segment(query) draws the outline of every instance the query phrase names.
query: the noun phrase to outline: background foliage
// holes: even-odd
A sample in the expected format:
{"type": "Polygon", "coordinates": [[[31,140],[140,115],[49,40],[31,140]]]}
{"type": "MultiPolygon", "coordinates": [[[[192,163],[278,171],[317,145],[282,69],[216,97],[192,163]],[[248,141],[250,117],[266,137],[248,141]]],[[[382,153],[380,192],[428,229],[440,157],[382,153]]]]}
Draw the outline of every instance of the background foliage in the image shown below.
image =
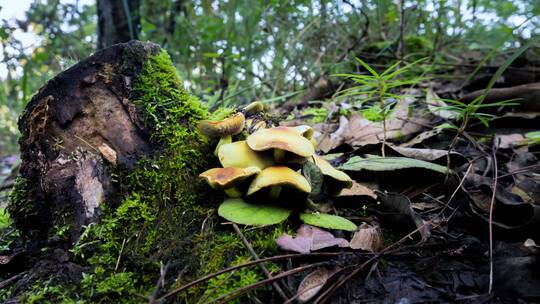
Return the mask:
{"type": "MultiPolygon", "coordinates": [[[[141,40],[150,40],[163,46],[171,55],[185,82],[186,87],[211,105],[246,103],[256,99],[279,102],[299,94],[316,83],[322,77],[332,79],[329,75],[350,72],[360,68],[353,58],[361,58],[372,66],[400,59],[410,62],[425,56],[433,74],[439,69],[462,63],[463,58],[478,61],[493,58],[493,52],[503,53],[507,49],[521,46],[527,40],[539,34],[540,2],[535,0],[508,1],[470,0],[420,0],[416,1],[368,0],[289,0],[248,1],[244,0],[162,0],[141,0],[141,40]]],[[[96,44],[96,4],[81,4],[77,1],[37,0],[30,5],[23,20],[11,19],[1,21],[0,36],[2,73],[0,81],[0,155],[16,152],[16,119],[33,93],[46,81],[62,70],[93,52],[96,44]],[[21,33],[32,33],[35,44],[28,48],[21,39],[21,33]]]]}

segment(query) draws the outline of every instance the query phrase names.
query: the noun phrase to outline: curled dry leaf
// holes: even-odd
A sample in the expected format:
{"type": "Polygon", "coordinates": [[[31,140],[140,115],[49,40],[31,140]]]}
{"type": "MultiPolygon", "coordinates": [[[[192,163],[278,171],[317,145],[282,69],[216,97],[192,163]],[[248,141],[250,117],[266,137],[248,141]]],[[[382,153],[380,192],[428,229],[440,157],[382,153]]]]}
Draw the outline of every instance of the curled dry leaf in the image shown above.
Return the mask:
{"type": "Polygon", "coordinates": [[[276,242],[280,248],[284,250],[302,253],[308,253],[312,251],[334,246],[345,247],[349,247],[349,242],[342,238],[337,238],[331,233],[309,225],[303,224],[297,231],[296,237],[293,237],[287,234],[284,234],[277,238],[276,242]]]}
{"type": "Polygon", "coordinates": [[[382,231],[378,225],[370,225],[366,223],[362,223],[359,228],[354,234],[350,243],[350,247],[353,249],[363,249],[361,250],[376,252],[383,248],[384,242],[382,236],[382,231]]]}
{"type": "Polygon", "coordinates": [[[321,289],[331,276],[338,272],[341,268],[335,267],[330,269],[328,268],[320,268],[310,273],[303,279],[298,288],[297,293],[297,298],[299,302],[304,303],[312,299],[321,289]]]}
{"type": "Polygon", "coordinates": [[[352,186],[351,188],[342,190],[338,197],[363,196],[367,196],[377,200],[377,196],[373,190],[361,183],[359,183],[355,181],[353,181],[352,186]]]}

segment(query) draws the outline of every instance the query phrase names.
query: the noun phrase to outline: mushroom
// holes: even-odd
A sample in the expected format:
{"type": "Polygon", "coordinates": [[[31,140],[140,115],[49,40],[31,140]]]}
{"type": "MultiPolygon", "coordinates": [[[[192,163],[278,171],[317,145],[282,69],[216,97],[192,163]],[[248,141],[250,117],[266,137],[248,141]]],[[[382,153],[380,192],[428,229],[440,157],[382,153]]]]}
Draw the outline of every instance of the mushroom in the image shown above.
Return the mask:
{"type": "Polygon", "coordinates": [[[244,112],[246,116],[251,116],[259,113],[264,111],[264,104],[260,101],[255,101],[253,102],[252,102],[243,108],[243,112],[244,112]]]}
{"type": "Polygon", "coordinates": [[[252,195],[264,188],[270,188],[270,198],[275,199],[279,196],[283,186],[293,188],[301,192],[308,194],[311,192],[311,187],[308,181],[299,173],[285,166],[272,166],[261,171],[251,183],[246,194],[248,196],[252,195]]]}
{"type": "Polygon", "coordinates": [[[245,140],[231,143],[227,144],[221,146],[218,151],[218,157],[222,166],[225,167],[236,167],[240,168],[253,167],[257,167],[262,170],[263,169],[270,166],[274,163],[271,157],[262,153],[258,153],[250,149],[245,140]]]}
{"type": "Polygon", "coordinates": [[[313,144],[314,148],[316,148],[318,144],[314,137],[313,138],[314,133],[314,129],[310,126],[306,125],[298,125],[300,126],[290,127],[306,138],[313,144]]]}
{"type": "Polygon", "coordinates": [[[314,163],[318,166],[324,176],[325,176],[328,193],[332,195],[337,195],[342,189],[347,188],[351,188],[353,183],[352,179],[345,173],[341,171],[336,169],[327,161],[323,158],[317,155],[313,155],[313,159],[314,163]]]}
{"type": "Polygon", "coordinates": [[[243,130],[245,122],[245,116],[241,113],[237,113],[233,115],[220,121],[201,120],[198,126],[201,133],[209,137],[220,137],[220,140],[213,154],[217,156],[219,149],[223,144],[232,143],[232,135],[239,134],[243,130]]]}
{"type": "Polygon", "coordinates": [[[314,148],[311,142],[294,129],[289,127],[275,127],[267,129],[261,129],[247,137],[247,143],[252,150],[259,151],[263,151],[273,149],[274,159],[278,162],[282,161],[286,151],[302,157],[308,157],[314,154],[315,152],[314,148]]]}
{"type": "Polygon", "coordinates": [[[297,132],[301,135],[310,140],[312,139],[314,133],[314,129],[311,127],[307,125],[298,125],[300,126],[290,127],[290,128],[297,132]]]}
{"type": "Polygon", "coordinates": [[[262,171],[257,167],[248,167],[246,168],[215,168],[208,170],[198,175],[202,178],[206,179],[207,183],[214,189],[220,190],[224,190],[227,195],[234,198],[242,197],[242,192],[236,187],[242,182],[248,178],[262,171]]]}

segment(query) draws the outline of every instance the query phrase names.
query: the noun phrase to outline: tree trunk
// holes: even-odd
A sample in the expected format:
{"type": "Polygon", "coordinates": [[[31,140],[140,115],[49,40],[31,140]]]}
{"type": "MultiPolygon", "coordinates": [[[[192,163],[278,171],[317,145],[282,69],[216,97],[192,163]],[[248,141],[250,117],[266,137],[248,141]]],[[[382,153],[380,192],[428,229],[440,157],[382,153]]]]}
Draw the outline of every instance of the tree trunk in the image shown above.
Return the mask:
{"type": "Polygon", "coordinates": [[[98,30],[98,42],[97,49],[105,48],[114,44],[126,42],[138,39],[140,28],[140,0],[97,0],[98,30]]]}

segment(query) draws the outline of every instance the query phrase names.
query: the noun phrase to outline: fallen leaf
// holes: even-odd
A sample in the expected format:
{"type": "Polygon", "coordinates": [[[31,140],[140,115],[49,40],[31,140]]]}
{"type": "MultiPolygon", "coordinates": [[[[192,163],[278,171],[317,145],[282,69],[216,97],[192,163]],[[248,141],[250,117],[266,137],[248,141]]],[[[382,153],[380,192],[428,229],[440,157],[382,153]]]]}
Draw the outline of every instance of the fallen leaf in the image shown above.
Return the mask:
{"type": "Polygon", "coordinates": [[[302,304],[312,299],[321,289],[330,277],[341,269],[337,267],[329,269],[330,268],[319,268],[305,276],[299,285],[297,292],[297,298],[302,304]]]}
{"type": "Polygon", "coordinates": [[[355,231],[357,228],[357,226],[349,220],[342,217],[328,214],[320,213],[300,213],[300,219],[305,223],[314,226],[326,228],[331,229],[351,231],[355,231]]]}
{"type": "Polygon", "coordinates": [[[373,226],[366,223],[362,223],[359,228],[354,234],[350,242],[350,247],[353,249],[361,249],[367,251],[376,252],[383,248],[384,242],[382,236],[382,232],[379,226],[373,226]]]}
{"type": "Polygon", "coordinates": [[[255,225],[259,226],[277,224],[287,219],[293,210],[277,206],[271,205],[253,204],[247,203],[240,199],[234,198],[236,199],[227,199],[218,207],[218,214],[222,217],[228,220],[239,224],[248,225],[255,225]]]}
{"type": "Polygon", "coordinates": [[[342,170],[359,171],[365,170],[372,171],[391,171],[399,169],[416,168],[422,168],[438,172],[444,174],[448,171],[446,167],[428,162],[411,158],[399,157],[388,157],[370,156],[365,158],[358,156],[353,156],[345,163],[338,168],[342,170]]]}
{"type": "Polygon", "coordinates": [[[445,119],[452,119],[456,118],[459,114],[446,108],[448,105],[434,92],[432,88],[428,88],[426,92],[426,103],[429,111],[435,115],[445,119]]]}
{"type": "Polygon", "coordinates": [[[349,242],[345,239],[341,238],[337,238],[331,233],[312,226],[303,224],[297,231],[296,237],[293,237],[287,234],[282,235],[276,239],[276,242],[280,248],[284,250],[302,253],[308,253],[312,251],[334,246],[345,247],[349,247],[349,242]]]}
{"type": "Polygon", "coordinates": [[[372,198],[376,200],[377,196],[373,190],[364,185],[353,180],[353,183],[351,188],[342,190],[338,197],[355,196],[367,196],[372,198]]]}
{"type": "Polygon", "coordinates": [[[501,149],[508,149],[517,146],[526,144],[525,137],[521,134],[507,134],[505,135],[499,134],[494,136],[494,142],[497,147],[501,149]]]}
{"type": "MultiPolygon", "coordinates": [[[[412,208],[409,198],[399,193],[381,193],[378,195],[381,202],[381,206],[389,212],[394,213],[390,215],[394,224],[402,226],[411,226],[412,223],[418,229],[423,241],[425,241],[431,236],[431,225],[427,224],[412,208]]],[[[411,232],[408,231],[404,233],[411,232]]]]}
{"type": "Polygon", "coordinates": [[[325,153],[343,144],[347,144],[354,147],[364,146],[370,144],[376,144],[383,141],[383,139],[390,140],[401,138],[421,131],[424,125],[428,124],[430,121],[422,111],[415,111],[411,112],[409,108],[416,99],[409,96],[399,100],[397,104],[388,116],[386,120],[386,134],[382,121],[371,121],[367,119],[360,113],[355,113],[348,119],[342,115],[339,120],[339,126],[334,132],[329,135],[324,135],[325,132],[321,132],[322,137],[316,138],[319,143],[318,148],[325,153]]]}
{"type": "Polygon", "coordinates": [[[539,248],[540,246],[538,246],[534,240],[529,238],[527,239],[526,239],[523,245],[523,246],[528,247],[530,247],[539,248]]]}
{"type": "Polygon", "coordinates": [[[402,147],[412,147],[425,141],[442,133],[443,129],[439,128],[436,128],[420,133],[413,138],[407,142],[404,143],[399,146],[402,147]]]}

